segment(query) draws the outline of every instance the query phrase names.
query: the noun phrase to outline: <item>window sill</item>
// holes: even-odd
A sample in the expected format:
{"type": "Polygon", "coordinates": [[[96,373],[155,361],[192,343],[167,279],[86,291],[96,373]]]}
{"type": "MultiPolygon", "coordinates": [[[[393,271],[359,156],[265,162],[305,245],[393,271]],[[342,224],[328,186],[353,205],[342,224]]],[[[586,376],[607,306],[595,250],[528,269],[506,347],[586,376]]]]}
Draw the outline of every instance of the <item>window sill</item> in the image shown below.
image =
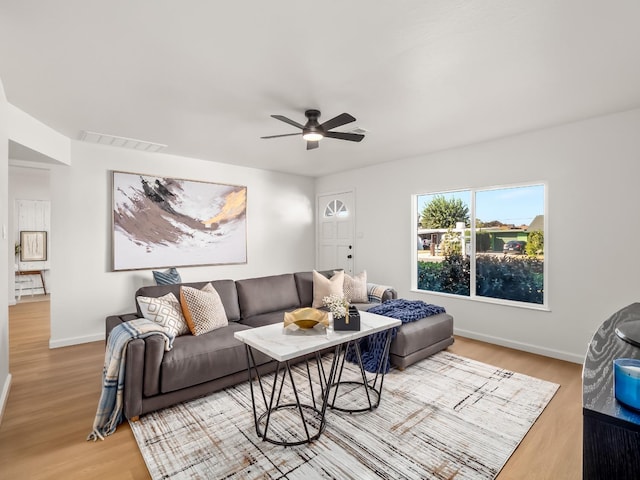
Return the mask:
{"type": "Polygon", "coordinates": [[[531,304],[506,300],[502,300],[493,298],[476,296],[470,297],[446,293],[421,290],[412,288],[410,292],[424,295],[444,297],[459,300],[470,301],[474,302],[491,304],[495,305],[541,311],[546,312],[551,312],[551,309],[547,305],[531,304]]]}

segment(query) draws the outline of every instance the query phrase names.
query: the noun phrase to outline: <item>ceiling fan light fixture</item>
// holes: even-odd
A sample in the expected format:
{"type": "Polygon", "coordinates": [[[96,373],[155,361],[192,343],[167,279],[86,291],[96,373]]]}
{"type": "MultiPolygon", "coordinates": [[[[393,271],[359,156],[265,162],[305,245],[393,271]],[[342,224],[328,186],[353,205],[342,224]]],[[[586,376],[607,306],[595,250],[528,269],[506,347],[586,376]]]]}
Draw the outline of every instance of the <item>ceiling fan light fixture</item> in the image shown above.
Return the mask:
{"type": "Polygon", "coordinates": [[[303,139],[307,141],[318,141],[324,138],[323,134],[319,132],[315,131],[308,131],[303,134],[303,139]]]}
{"type": "MultiPolygon", "coordinates": [[[[271,117],[300,129],[302,130],[302,136],[306,143],[307,150],[312,150],[318,148],[318,142],[326,137],[330,138],[355,142],[359,142],[364,139],[364,135],[360,133],[342,132],[336,132],[331,129],[340,127],[349,123],[356,121],[355,117],[347,113],[343,113],[326,121],[321,124],[317,121],[321,114],[319,110],[311,109],[304,112],[308,120],[306,124],[301,124],[282,115],[271,115],[271,117]]],[[[275,135],[260,137],[266,139],[299,135],[299,133],[291,133],[287,134],[275,135]]]]}

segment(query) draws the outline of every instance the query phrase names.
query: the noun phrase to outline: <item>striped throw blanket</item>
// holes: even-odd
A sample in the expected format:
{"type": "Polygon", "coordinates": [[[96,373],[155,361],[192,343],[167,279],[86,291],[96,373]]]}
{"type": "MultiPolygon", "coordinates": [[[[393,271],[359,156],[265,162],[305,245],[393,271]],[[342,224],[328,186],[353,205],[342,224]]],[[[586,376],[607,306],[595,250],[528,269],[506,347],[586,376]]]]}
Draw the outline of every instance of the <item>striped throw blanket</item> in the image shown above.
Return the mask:
{"type": "Polygon", "coordinates": [[[115,432],[117,426],[123,421],[123,395],[127,344],[134,339],[147,337],[151,335],[164,335],[165,347],[166,352],[173,347],[174,336],[170,334],[160,325],[152,321],[141,318],[117,325],[111,332],[108,338],[103,369],[103,382],[101,395],[93,425],[93,431],[88,435],[87,440],[104,440],[104,437],[115,432]]]}
{"type": "Polygon", "coordinates": [[[368,284],[368,298],[370,302],[375,303],[382,303],[382,297],[386,290],[392,290],[392,287],[383,285],[372,284],[368,284]]]}
{"type": "MultiPolygon", "coordinates": [[[[415,301],[403,299],[392,299],[368,309],[368,312],[399,319],[403,324],[415,321],[430,316],[446,312],[444,307],[443,307],[417,300],[415,301]]],[[[379,332],[358,340],[362,356],[363,365],[366,371],[372,372],[376,372],[383,356],[387,336],[387,332],[379,332]]],[[[351,362],[356,363],[357,357],[353,348],[349,348],[346,353],[346,359],[351,362]]],[[[390,370],[390,362],[387,357],[386,365],[380,370],[386,373],[390,370]]],[[[391,341],[395,338],[399,327],[393,327],[391,334],[391,341]]]]}

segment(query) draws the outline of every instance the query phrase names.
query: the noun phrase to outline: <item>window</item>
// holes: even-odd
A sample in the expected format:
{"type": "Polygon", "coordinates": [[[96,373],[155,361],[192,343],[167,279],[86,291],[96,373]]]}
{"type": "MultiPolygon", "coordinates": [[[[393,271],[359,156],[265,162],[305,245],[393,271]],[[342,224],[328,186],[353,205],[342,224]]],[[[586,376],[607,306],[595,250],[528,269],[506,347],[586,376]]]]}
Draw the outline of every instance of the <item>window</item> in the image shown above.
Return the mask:
{"type": "Polygon", "coordinates": [[[545,228],[545,186],[541,184],[531,184],[424,194],[415,196],[418,244],[415,278],[416,289],[432,292],[457,295],[478,299],[540,307],[546,305],[544,294],[545,276],[544,252],[545,228]]]}
{"type": "Polygon", "coordinates": [[[348,210],[346,206],[342,201],[338,200],[331,200],[327,205],[324,212],[324,217],[334,217],[332,216],[340,217],[344,217],[348,215],[348,210]]]}

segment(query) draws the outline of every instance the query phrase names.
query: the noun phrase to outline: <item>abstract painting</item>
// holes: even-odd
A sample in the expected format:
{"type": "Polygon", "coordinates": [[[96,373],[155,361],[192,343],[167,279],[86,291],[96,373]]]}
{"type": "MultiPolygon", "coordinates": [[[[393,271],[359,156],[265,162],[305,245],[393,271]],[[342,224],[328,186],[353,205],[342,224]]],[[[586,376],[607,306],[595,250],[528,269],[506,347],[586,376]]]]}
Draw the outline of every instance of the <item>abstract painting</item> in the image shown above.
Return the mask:
{"type": "Polygon", "coordinates": [[[185,266],[247,263],[246,215],[247,187],[115,171],[113,177],[113,271],[185,266]]]}

